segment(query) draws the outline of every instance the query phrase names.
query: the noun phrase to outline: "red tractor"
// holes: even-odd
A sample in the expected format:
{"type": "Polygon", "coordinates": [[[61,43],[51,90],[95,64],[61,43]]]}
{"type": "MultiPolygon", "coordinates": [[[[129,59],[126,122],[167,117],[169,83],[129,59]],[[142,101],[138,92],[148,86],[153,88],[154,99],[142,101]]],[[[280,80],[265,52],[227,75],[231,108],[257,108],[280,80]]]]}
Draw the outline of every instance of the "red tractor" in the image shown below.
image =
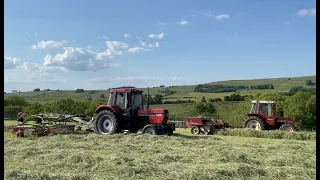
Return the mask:
{"type": "Polygon", "coordinates": [[[243,126],[245,128],[250,128],[258,130],[267,130],[276,129],[290,131],[295,131],[297,130],[295,126],[294,125],[295,119],[293,118],[283,117],[283,111],[280,112],[280,116],[276,116],[276,105],[275,101],[252,101],[252,104],[250,112],[248,114],[248,118],[244,121],[243,126]]]}
{"type": "Polygon", "coordinates": [[[167,122],[169,114],[168,110],[162,109],[149,109],[147,104],[147,109],[143,109],[143,105],[142,90],[138,90],[133,87],[123,87],[119,88],[108,89],[110,93],[109,99],[107,105],[99,105],[96,109],[90,127],[93,131],[100,134],[109,135],[116,133],[125,132],[137,133],[140,129],[144,133],[158,135],[163,134],[172,135],[175,128],[175,124],[167,122]]]}

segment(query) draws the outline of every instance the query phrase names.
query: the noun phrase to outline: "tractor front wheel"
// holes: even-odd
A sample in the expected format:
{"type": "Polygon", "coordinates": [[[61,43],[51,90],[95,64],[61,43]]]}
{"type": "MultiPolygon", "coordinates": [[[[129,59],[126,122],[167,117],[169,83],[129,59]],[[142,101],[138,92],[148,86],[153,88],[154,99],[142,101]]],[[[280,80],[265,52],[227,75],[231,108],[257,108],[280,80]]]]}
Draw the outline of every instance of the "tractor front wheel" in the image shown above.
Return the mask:
{"type": "Polygon", "coordinates": [[[249,117],[246,121],[245,119],[243,127],[246,128],[258,130],[265,130],[265,125],[263,121],[258,117],[251,117],[253,116],[249,117]]]}
{"type": "Polygon", "coordinates": [[[200,132],[200,128],[196,126],[191,128],[191,133],[194,134],[199,134],[200,132]]]}
{"type": "Polygon", "coordinates": [[[279,129],[279,130],[288,131],[292,131],[290,132],[295,131],[296,131],[296,129],[292,124],[286,123],[282,125],[281,125],[279,129]]]}
{"type": "Polygon", "coordinates": [[[93,122],[94,125],[93,129],[95,133],[97,133],[105,135],[110,135],[116,133],[117,128],[117,124],[118,124],[117,120],[115,116],[112,112],[107,110],[104,110],[100,112],[95,116],[95,118],[93,122]]]}
{"type": "Polygon", "coordinates": [[[142,129],[142,134],[145,134],[158,135],[160,134],[158,129],[157,129],[155,125],[151,124],[147,125],[142,129]]]}

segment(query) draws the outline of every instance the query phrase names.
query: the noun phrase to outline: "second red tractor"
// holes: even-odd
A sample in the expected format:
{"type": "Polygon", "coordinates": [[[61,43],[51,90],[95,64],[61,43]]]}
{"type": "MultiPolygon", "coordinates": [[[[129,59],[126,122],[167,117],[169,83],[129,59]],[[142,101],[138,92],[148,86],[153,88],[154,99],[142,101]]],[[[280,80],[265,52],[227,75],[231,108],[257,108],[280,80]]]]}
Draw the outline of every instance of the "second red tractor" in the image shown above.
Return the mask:
{"type": "Polygon", "coordinates": [[[284,117],[283,116],[283,110],[278,117],[276,114],[276,102],[274,101],[252,101],[252,104],[250,112],[248,114],[248,118],[244,121],[243,126],[245,128],[250,128],[258,130],[267,130],[276,129],[290,131],[295,131],[297,130],[295,126],[294,127],[295,120],[294,118],[284,117]]]}

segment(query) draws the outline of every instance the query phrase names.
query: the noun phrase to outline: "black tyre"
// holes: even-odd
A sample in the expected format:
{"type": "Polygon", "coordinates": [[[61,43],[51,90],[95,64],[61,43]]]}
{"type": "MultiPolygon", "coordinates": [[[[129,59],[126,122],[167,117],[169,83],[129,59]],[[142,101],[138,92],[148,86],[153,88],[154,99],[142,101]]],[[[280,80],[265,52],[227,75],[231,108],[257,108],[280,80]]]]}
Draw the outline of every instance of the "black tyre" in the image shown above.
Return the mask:
{"type": "Polygon", "coordinates": [[[250,117],[246,120],[244,122],[243,127],[246,128],[258,130],[265,130],[265,123],[258,117],[252,116],[250,117]]]}
{"type": "Polygon", "coordinates": [[[169,136],[173,135],[173,128],[170,126],[168,126],[167,129],[167,133],[169,136]]]}
{"type": "Polygon", "coordinates": [[[151,124],[150,125],[146,125],[142,130],[142,134],[146,134],[159,135],[160,133],[158,129],[157,129],[155,125],[151,124]]]}
{"type": "Polygon", "coordinates": [[[281,125],[279,129],[279,130],[288,131],[297,131],[297,130],[294,125],[288,123],[284,123],[286,124],[281,125]]]}
{"type": "Polygon", "coordinates": [[[199,134],[200,132],[200,131],[199,127],[196,126],[191,128],[191,133],[194,134],[199,134]]]}
{"type": "Polygon", "coordinates": [[[215,127],[214,126],[210,126],[210,129],[208,133],[209,135],[213,135],[216,131],[215,127]]]}
{"type": "Polygon", "coordinates": [[[96,115],[94,120],[93,123],[93,129],[95,133],[97,133],[105,135],[110,135],[116,133],[118,124],[117,120],[115,116],[111,111],[107,110],[103,110],[96,115]]]}

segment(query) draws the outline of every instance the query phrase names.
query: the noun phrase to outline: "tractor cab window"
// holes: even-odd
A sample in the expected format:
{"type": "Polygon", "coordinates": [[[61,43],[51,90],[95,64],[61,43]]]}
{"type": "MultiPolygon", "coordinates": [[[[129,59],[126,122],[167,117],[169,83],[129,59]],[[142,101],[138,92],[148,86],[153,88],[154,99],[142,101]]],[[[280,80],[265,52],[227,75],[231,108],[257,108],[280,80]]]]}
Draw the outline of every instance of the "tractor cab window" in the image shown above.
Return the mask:
{"type": "Polygon", "coordinates": [[[120,92],[122,93],[117,93],[116,96],[116,101],[115,105],[122,109],[125,109],[125,105],[126,93],[124,93],[120,92]]]}
{"type": "Polygon", "coordinates": [[[107,105],[112,105],[112,100],[113,102],[112,97],[112,93],[110,93],[108,100],[107,105]]]}
{"type": "Polygon", "coordinates": [[[272,104],[268,103],[261,103],[260,106],[260,110],[264,115],[268,116],[272,116],[272,104]]]}
{"type": "Polygon", "coordinates": [[[132,102],[132,109],[143,109],[142,104],[142,94],[138,93],[132,93],[132,100],[131,98],[132,102]]]}
{"type": "Polygon", "coordinates": [[[255,103],[253,103],[251,107],[250,113],[256,113],[257,109],[257,104],[255,103]]]}

